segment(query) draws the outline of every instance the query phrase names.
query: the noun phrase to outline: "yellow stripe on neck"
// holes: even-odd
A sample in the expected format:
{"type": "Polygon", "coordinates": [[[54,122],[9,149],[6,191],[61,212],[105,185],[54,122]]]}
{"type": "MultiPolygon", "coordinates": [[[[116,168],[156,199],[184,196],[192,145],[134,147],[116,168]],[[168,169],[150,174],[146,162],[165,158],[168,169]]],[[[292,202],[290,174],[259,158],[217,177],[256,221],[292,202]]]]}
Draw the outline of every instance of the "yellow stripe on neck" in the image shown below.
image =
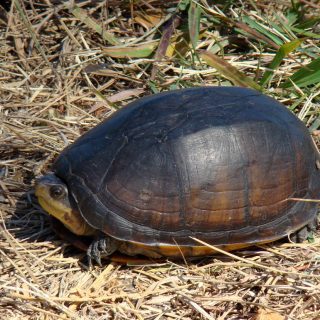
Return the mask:
{"type": "Polygon", "coordinates": [[[42,208],[51,215],[58,219],[72,232],[77,235],[92,235],[97,231],[86,223],[86,222],[79,212],[65,207],[57,202],[53,205],[49,203],[41,197],[39,197],[38,200],[42,208]]]}

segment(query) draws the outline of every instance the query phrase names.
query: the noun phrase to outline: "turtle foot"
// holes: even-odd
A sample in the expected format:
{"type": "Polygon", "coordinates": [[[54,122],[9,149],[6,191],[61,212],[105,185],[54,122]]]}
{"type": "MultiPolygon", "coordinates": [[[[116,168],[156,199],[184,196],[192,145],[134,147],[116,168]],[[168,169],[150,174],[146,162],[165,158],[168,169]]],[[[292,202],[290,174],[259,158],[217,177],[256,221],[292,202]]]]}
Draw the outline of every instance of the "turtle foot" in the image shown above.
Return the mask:
{"type": "Polygon", "coordinates": [[[101,258],[107,256],[111,255],[113,253],[118,249],[119,245],[119,241],[113,238],[109,237],[105,235],[101,235],[94,240],[92,242],[89,246],[87,250],[87,256],[90,268],[92,265],[92,260],[93,260],[100,266],[102,266],[101,262],[101,258]]]}
{"type": "Polygon", "coordinates": [[[296,243],[301,243],[307,239],[311,233],[315,232],[316,230],[319,226],[318,216],[317,216],[306,225],[302,228],[290,235],[291,242],[292,241],[296,243]]]}

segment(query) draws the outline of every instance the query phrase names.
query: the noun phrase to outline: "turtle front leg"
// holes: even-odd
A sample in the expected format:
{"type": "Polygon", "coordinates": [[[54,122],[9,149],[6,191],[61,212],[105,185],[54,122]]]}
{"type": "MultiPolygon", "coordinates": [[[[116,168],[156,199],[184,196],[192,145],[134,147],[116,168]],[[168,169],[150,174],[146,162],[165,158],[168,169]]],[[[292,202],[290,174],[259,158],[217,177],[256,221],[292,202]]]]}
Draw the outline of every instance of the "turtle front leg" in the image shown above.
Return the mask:
{"type": "Polygon", "coordinates": [[[297,243],[301,243],[307,239],[310,233],[314,233],[317,229],[319,226],[318,215],[315,215],[317,216],[306,225],[302,228],[292,234],[291,234],[290,238],[293,242],[297,243]]]}
{"type": "Polygon", "coordinates": [[[87,255],[90,268],[92,265],[92,260],[96,261],[100,267],[101,266],[102,266],[101,262],[101,258],[105,256],[108,256],[115,252],[119,247],[120,243],[121,242],[107,235],[103,234],[99,234],[92,242],[87,250],[87,255]]]}

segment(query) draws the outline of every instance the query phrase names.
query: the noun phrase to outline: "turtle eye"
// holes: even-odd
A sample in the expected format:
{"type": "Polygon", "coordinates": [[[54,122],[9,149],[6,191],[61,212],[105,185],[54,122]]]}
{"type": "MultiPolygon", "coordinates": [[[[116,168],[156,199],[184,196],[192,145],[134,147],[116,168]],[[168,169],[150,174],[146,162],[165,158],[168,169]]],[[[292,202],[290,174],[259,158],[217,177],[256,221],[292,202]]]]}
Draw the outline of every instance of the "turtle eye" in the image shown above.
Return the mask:
{"type": "Polygon", "coordinates": [[[65,191],[63,187],[61,186],[52,186],[50,189],[50,196],[55,199],[59,199],[61,198],[65,195],[65,191]]]}

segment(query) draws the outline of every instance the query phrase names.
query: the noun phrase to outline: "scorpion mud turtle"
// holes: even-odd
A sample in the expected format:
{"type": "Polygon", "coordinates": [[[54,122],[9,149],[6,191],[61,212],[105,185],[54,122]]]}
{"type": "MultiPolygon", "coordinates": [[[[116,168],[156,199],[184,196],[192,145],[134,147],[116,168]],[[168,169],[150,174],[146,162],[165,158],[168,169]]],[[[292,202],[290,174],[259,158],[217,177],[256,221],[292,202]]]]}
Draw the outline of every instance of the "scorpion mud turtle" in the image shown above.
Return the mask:
{"type": "Polygon", "coordinates": [[[94,239],[88,249],[88,256],[100,262],[100,254],[111,255],[115,250],[130,255],[140,254],[151,257],[201,256],[213,252],[211,248],[198,244],[193,237],[223,249],[230,250],[272,241],[298,231],[298,238],[308,226],[312,226],[317,216],[317,203],[306,199],[318,199],[320,195],[320,185],[319,154],[304,124],[279,102],[254,90],[235,87],[200,87],[166,92],[142,98],[117,111],[109,118],[82,136],[63,151],[53,164],[52,173],[38,179],[35,186],[35,193],[41,206],[51,215],[58,219],[75,235],[92,235],[94,239]]]}

